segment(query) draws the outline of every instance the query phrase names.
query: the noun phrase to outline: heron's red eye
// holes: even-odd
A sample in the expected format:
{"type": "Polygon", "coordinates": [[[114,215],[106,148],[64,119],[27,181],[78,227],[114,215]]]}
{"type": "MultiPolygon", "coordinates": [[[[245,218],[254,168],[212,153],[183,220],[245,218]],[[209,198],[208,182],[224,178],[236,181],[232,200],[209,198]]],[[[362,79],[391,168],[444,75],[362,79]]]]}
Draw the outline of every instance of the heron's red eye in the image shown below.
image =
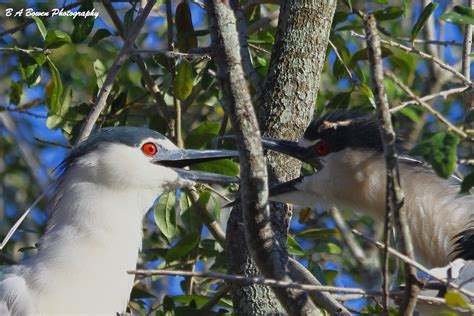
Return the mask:
{"type": "Polygon", "coordinates": [[[154,156],[157,152],[158,150],[156,144],[152,143],[153,142],[149,142],[142,145],[141,149],[144,154],[148,156],[154,156]]]}
{"type": "Polygon", "coordinates": [[[328,154],[330,150],[329,144],[325,142],[321,141],[317,143],[315,148],[316,152],[319,156],[324,156],[328,154]]]}

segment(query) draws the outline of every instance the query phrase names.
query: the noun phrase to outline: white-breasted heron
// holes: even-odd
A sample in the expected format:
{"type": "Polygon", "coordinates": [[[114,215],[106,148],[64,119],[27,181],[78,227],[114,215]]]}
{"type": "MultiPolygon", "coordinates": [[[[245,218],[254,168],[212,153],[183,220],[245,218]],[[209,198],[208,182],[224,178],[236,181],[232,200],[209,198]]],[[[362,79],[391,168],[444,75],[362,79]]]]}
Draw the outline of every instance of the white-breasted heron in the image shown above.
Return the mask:
{"type": "Polygon", "coordinates": [[[142,219],[160,194],[179,188],[193,185],[196,181],[214,183],[228,183],[237,182],[236,178],[216,174],[179,169],[195,163],[237,156],[237,152],[226,150],[187,150],[178,148],[164,136],[152,130],[130,127],[103,128],[70,152],[59,168],[60,175],[54,189],[54,194],[47,208],[49,216],[46,231],[39,241],[37,254],[16,265],[4,268],[0,273],[0,315],[16,315],[101,314],[114,315],[125,311],[134,280],[126,271],[135,269],[142,242],[142,219]]]}
{"type": "MultiPolygon", "coordinates": [[[[270,189],[271,200],[311,207],[317,205],[325,207],[333,206],[366,212],[376,219],[383,219],[385,213],[386,189],[386,171],[381,134],[374,115],[348,111],[329,113],[311,123],[300,140],[296,142],[267,138],[262,139],[263,146],[289,155],[313,165],[318,171],[313,174],[303,176],[285,183],[277,185],[270,189]]],[[[408,220],[416,255],[431,267],[443,266],[455,259],[474,260],[474,195],[460,195],[460,180],[453,177],[446,179],[440,177],[424,163],[405,156],[399,156],[400,178],[408,220]]]]}

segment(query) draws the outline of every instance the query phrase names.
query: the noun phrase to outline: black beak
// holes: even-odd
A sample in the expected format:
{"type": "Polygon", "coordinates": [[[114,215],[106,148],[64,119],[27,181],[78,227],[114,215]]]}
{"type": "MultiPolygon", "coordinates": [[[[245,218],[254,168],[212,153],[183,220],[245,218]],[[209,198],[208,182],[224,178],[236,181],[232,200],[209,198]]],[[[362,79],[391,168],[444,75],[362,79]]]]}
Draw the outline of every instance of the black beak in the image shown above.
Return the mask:
{"type": "Polygon", "coordinates": [[[297,142],[283,140],[266,137],[262,137],[262,147],[273,150],[290,156],[298,159],[309,164],[319,170],[323,167],[321,161],[314,151],[313,146],[307,148],[299,146],[297,142]]]}
{"type": "Polygon", "coordinates": [[[238,157],[238,152],[230,150],[201,150],[179,149],[177,150],[163,151],[157,154],[157,155],[152,161],[153,163],[162,165],[174,169],[182,178],[198,182],[209,183],[220,183],[224,184],[231,183],[239,183],[239,179],[235,177],[199,171],[179,169],[181,168],[199,163],[222,159],[238,157]]]}

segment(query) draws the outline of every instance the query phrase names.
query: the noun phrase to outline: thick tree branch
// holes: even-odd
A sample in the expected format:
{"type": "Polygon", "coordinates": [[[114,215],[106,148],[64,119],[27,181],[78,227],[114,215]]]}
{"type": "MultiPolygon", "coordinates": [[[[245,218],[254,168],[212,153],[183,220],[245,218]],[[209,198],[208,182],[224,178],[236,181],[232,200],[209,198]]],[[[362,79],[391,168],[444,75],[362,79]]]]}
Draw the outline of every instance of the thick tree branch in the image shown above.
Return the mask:
{"type": "MultiPolygon", "coordinates": [[[[401,249],[410,259],[414,259],[414,255],[413,246],[409,229],[406,211],[404,207],[404,198],[400,182],[400,176],[398,166],[397,153],[395,147],[396,136],[391,122],[388,101],[383,82],[383,71],[380,42],[377,29],[375,17],[367,14],[364,18],[364,25],[367,36],[366,38],[372,79],[377,108],[377,115],[384,147],[384,153],[386,162],[387,176],[386,223],[390,215],[393,214],[396,228],[401,240],[401,249]]],[[[420,289],[416,274],[416,269],[405,262],[406,284],[406,288],[400,308],[399,315],[412,315],[415,307],[418,293],[420,289]]],[[[385,312],[388,313],[387,306],[385,305],[385,312]]],[[[387,245],[385,251],[388,252],[387,245]]]]}
{"type": "MultiPolygon", "coordinates": [[[[231,9],[223,2],[216,0],[207,0],[206,7],[211,33],[211,37],[216,53],[216,62],[219,80],[224,94],[224,104],[226,111],[237,137],[241,168],[241,190],[246,243],[251,254],[264,276],[283,281],[290,281],[291,279],[286,268],[287,255],[275,238],[271,225],[268,204],[268,191],[267,174],[256,116],[254,111],[241,63],[240,46],[236,26],[236,19],[231,9]]],[[[316,312],[316,308],[305,292],[282,288],[274,290],[281,303],[290,314],[309,315],[316,312]]]]}

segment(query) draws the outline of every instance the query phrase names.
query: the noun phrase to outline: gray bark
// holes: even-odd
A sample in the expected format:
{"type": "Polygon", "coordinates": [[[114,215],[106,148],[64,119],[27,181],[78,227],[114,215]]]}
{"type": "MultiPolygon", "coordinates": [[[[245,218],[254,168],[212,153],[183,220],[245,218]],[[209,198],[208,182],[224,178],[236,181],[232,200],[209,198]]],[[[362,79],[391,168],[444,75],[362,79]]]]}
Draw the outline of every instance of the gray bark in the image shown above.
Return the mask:
{"type": "MultiPolygon", "coordinates": [[[[267,172],[261,144],[257,118],[253,108],[242,66],[242,60],[234,13],[225,3],[218,0],[207,0],[206,4],[213,48],[215,52],[218,79],[224,93],[223,104],[236,135],[241,167],[242,214],[244,225],[245,240],[250,253],[264,277],[278,280],[292,282],[287,268],[288,255],[284,246],[277,237],[272,226],[270,212],[268,205],[268,183],[267,172]]],[[[287,287],[277,287],[272,289],[287,312],[292,315],[316,315],[318,310],[305,292],[301,290],[287,287]]]]}
{"type": "MultiPolygon", "coordinates": [[[[324,63],[332,19],[336,6],[336,0],[315,0],[301,1],[284,1],[281,7],[276,42],[272,54],[270,68],[260,98],[260,124],[263,135],[296,140],[300,137],[312,118],[320,81],[320,76],[324,63]]],[[[250,276],[258,275],[258,271],[245,245],[242,211],[235,207],[228,222],[226,250],[229,259],[228,263],[229,273],[250,276]]],[[[282,310],[270,289],[258,285],[242,286],[234,284],[232,288],[234,311],[237,315],[245,315],[280,314],[282,310]]],[[[266,152],[270,181],[285,181],[298,176],[301,164],[294,159],[272,152],[266,152]]],[[[279,244],[286,249],[287,229],[292,209],[282,204],[272,204],[272,226],[279,244]]]]}

